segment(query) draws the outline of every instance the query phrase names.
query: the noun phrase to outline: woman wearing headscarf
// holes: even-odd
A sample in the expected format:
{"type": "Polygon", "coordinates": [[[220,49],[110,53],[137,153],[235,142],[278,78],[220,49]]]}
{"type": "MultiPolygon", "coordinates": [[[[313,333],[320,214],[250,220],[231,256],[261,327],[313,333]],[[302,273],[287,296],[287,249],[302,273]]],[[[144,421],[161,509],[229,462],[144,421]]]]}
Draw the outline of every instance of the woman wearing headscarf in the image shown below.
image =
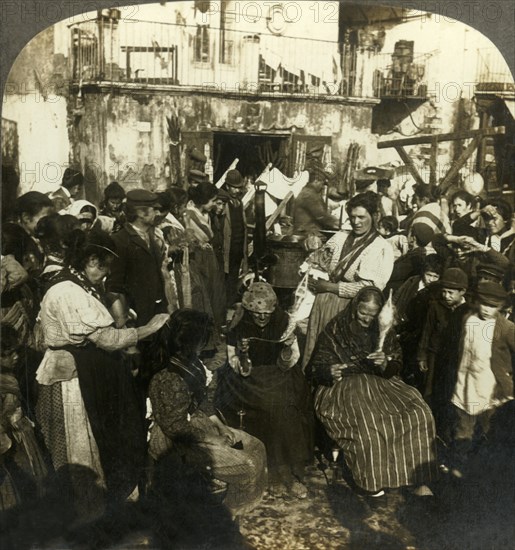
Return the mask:
{"type": "Polygon", "coordinates": [[[168,318],[167,314],[156,315],[146,325],[136,328],[115,328],[103,282],[116,254],[113,240],[104,233],[75,231],[69,236],[67,266],[53,280],[42,301],[40,315],[44,341],[47,349],[36,374],[39,390],[36,414],[56,472],[65,480],[71,493],[72,503],[81,517],[102,512],[104,498],[97,498],[104,487],[107,492],[107,503],[115,507],[132,492],[139,480],[145,459],[145,429],[129,366],[123,361],[120,352],[159,330],[168,318]]]}
{"type": "Polygon", "coordinates": [[[78,200],[73,202],[67,210],[67,213],[77,218],[80,223],[80,228],[84,231],[90,231],[94,227],[97,220],[98,210],[92,203],[86,200],[78,200]]]}
{"type": "Polygon", "coordinates": [[[303,357],[303,367],[307,365],[319,334],[336,314],[346,308],[350,301],[364,286],[373,285],[381,289],[385,287],[392,273],[394,260],[393,250],[388,242],[377,232],[375,224],[379,215],[380,204],[378,194],[369,191],[355,196],[347,202],[346,209],[352,227],[352,231],[339,231],[320,249],[312,254],[308,260],[308,264],[315,264],[328,273],[328,280],[310,278],[308,287],[316,296],[309,320],[303,357]]]}
{"type": "Polygon", "coordinates": [[[309,389],[298,363],[300,353],[294,332],[281,342],[289,325],[289,317],[278,305],[277,297],[270,284],[262,282],[250,284],[242,299],[242,307],[236,313],[227,340],[228,363],[220,372],[214,402],[231,426],[243,428],[249,433],[263,441],[266,447],[271,491],[277,496],[288,495],[299,498],[306,498],[307,490],[302,481],[305,466],[312,461],[312,436],[313,424],[312,407],[309,389]]]}
{"type": "Polygon", "coordinates": [[[210,416],[205,412],[210,405],[206,402],[208,387],[213,375],[198,357],[210,337],[212,321],[207,314],[194,310],[182,309],[173,313],[170,322],[170,335],[168,343],[169,363],[150,380],[149,395],[152,405],[154,423],[151,429],[150,450],[152,457],[157,460],[171,451],[179,455],[183,464],[191,466],[204,475],[212,475],[214,479],[227,484],[227,490],[223,502],[235,516],[252,510],[260,501],[266,486],[266,456],[263,443],[248,433],[227,426],[214,414],[210,416]]]}
{"type": "Polygon", "coordinates": [[[385,302],[381,291],[373,286],[361,289],[348,307],[329,322],[319,337],[308,368],[316,386],[315,411],[329,435],[343,451],[346,464],[351,471],[355,484],[361,489],[380,497],[384,489],[408,486],[415,487],[415,493],[422,496],[433,494],[425,484],[436,476],[436,438],[434,422],[430,409],[418,391],[405,383],[398,377],[402,364],[402,353],[393,329],[387,332],[383,347],[379,347],[379,330],[377,318],[385,302]]]}

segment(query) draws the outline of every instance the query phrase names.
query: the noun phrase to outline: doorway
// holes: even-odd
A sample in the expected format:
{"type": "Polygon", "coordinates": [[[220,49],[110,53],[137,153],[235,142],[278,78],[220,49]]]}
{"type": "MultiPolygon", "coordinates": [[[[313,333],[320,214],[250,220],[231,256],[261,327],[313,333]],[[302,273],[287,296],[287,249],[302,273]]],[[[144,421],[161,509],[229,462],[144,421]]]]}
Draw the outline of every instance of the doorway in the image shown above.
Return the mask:
{"type": "Polygon", "coordinates": [[[237,167],[243,177],[250,177],[254,181],[262,172],[269,162],[284,173],[288,173],[289,165],[289,134],[246,133],[213,131],[213,159],[214,181],[219,180],[235,158],[239,159],[237,167]]]}

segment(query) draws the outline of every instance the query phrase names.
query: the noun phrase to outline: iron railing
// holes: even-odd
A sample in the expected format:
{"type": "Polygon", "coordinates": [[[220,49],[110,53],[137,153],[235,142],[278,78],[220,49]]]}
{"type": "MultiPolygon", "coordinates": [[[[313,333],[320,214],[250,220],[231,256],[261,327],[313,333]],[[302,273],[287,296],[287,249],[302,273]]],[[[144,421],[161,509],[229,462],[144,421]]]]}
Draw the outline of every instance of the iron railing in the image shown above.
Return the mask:
{"type": "Polygon", "coordinates": [[[375,73],[373,79],[374,96],[380,98],[426,98],[428,90],[427,77],[428,70],[427,61],[431,54],[416,53],[407,58],[401,59],[394,54],[388,53],[382,53],[378,55],[377,63],[378,69],[375,73]]]}
{"type": "Polygon", "coordinates": [[[72,81],[83,84],[94,82],[133,83],[148,85],[182,86],[212,90],[243,92],[254,94],[307,94],[364,98],[392,96],[423,95],[424,88],[425,64],[416,60],[405,70],[396,72],[391,66],[391,54],[378,54],[373,50],[331,41],[297,37],[276,36],[263,33],[250,34],[239,30],[146,21],[128,21],[103,18],[70,25],[71,43],[70,57],[72,81]]]}
{"type": "Polygon", "coordinates": [[[506,62],[500,52],[494,48],[483,48],[477,50],[476,91],[489,92],[506,92],[504,91],[515,92],[514,78],[506,62]]]}

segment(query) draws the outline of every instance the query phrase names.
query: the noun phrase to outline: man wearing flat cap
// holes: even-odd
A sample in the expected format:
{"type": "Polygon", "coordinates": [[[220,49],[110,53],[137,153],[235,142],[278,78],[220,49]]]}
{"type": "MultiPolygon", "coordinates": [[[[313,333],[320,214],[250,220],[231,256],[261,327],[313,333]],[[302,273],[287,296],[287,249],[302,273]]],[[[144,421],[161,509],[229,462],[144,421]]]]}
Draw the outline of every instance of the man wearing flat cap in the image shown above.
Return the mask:
{"type": "Polygon", "coordinates": [[[188,182],[190,186],[195,186],[199,184],[199,183],[208,182],[208,178],[207,174],[201,171],[196,169],[193,169],[189,171],[188,176],[188,182]]]}
{"type": "Polygon", "coordinates": [[[308,182],[298,195],[294,201],[293,221],[294,233],[299,235],[320,234],[320,230],[335,230],[339,228],[339,220],[330,214],[322,196],[322,191],[327,181],[328,177],[321,166],[314,166],[308,170],[309,174],[308,182]]]}
{"type": "Polygon", "coordinates": [[[127,192],[126,197],[126,223],[120,230],[112,235],[117,247],[117,257],[114,261],[106,285],[107,290],[121,296],[128,308],[132,308],[137,314],[136,326],[144,326],[155,314],[167,312],[167,305],[161,268],[164,258],[164,252],[155,236],[154,224],[157,212],[156,208],[158,198],[156,194],[144,189],[135,189],[127,192]]]}
{"type": "Polygon", "coordinates": [[[225,206],[224,215],[223,238],[223,265],[226,281],[227,307],[232,307],[238,299],[238,282],[240,270],[246,271],[247,261],[247,224],[242,199],[245,192],[245,183],[240,171],[233,169],[227,172],[223,188],[229,196],[225,206]]]}

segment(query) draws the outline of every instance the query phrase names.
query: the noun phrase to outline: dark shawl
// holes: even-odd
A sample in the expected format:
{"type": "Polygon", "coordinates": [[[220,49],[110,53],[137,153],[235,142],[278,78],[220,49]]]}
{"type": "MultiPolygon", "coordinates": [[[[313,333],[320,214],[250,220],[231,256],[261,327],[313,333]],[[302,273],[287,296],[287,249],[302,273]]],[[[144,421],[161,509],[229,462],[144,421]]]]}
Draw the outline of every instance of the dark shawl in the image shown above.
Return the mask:
{"type": "MultiPolygon", "coordinates": [[[[356,296],[348,307],[332,319],[318,338],[308,369],[316,384],[332,385],[333,381],[330,372],[331,365],[338,364],[346,364],[347,368],[342,373],[343,377],[359,374],[369,374],[388,377],[396,373],[400,368],[402,361],[402,354],[394,333],[391,329],[384,342],[383,350],[389,359],[387,367],[384,372],[370,361],[366,356],[377,350],[379,331],[377,319],[375,319],[370,327],[365,329],[356,321],[356,312],[365,290],[370,290],[372,287],[364,287],[356,296]]],[[[380,289],[375,289],[384,303],[380,289]]]]}

